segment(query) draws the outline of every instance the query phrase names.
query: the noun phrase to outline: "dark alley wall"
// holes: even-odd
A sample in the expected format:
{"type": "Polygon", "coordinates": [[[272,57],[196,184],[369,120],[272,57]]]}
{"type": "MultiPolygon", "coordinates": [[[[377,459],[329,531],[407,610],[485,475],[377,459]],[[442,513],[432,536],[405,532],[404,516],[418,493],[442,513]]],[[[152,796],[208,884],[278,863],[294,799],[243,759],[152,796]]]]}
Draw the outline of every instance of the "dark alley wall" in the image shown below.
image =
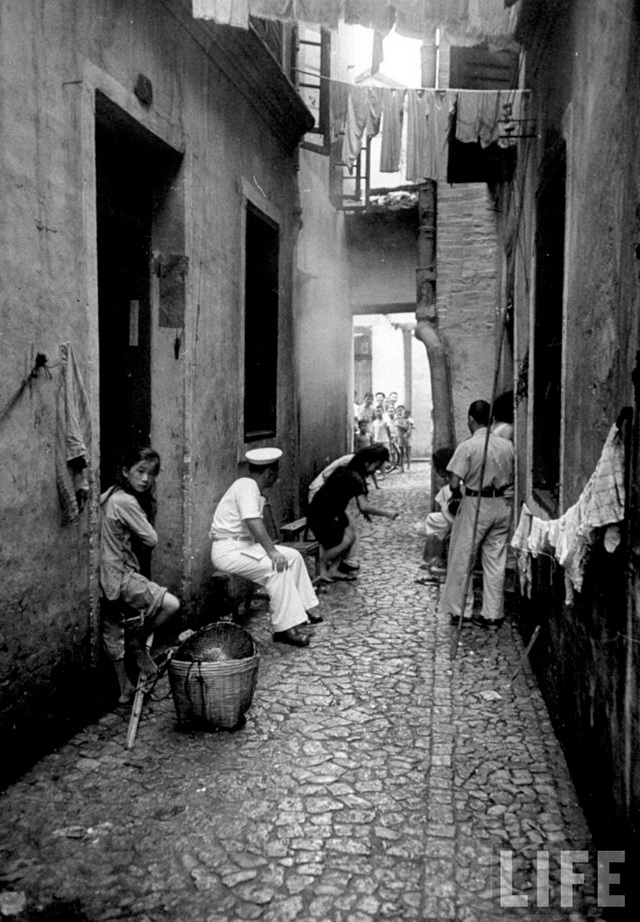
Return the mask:
{"type": "Polygon", "coordinates": [[[640,207],[638,17],[637,3],[580,0],[574,3],[524,2],[519,36],[526,50],[524,77],[531,90],[531,131],[537,137],[520,143],[515,182],[503,191],[501,233],[504,262],[514,268],[516,344],[515,369],[519,376],[517,433],[518,495],[540,519],[557,518],[577,501],[596,465],[608,432],[625,406],[635,411],[633,427],[625,431],[630,452],[628,519],[623,528],[623,544],[611,554],[598,542],[588,565],[584,587],[572,602],[565,597],[563,571],[538,560],[532,601],[522,599],[522,617],[527,637],[538,622],[543,628],[532,658],[592,823],[614,848],[631,842],[640,827],[640,720],[638,710],[639,643],[637,597],[638,490],[636,360],[640,295],[637,243],[640,207]],[[543,394],[552,374],[541,353],[535,358],[536,260],[544,257],[544,240],[536,242],[536,216],[566,150],[563,288],[560,293],[561,381],[558,420],[536,416],[535,396],[543,394]],[[535,437],[559,440],[559,487],[556,505],[536,483],[535,437]]]}

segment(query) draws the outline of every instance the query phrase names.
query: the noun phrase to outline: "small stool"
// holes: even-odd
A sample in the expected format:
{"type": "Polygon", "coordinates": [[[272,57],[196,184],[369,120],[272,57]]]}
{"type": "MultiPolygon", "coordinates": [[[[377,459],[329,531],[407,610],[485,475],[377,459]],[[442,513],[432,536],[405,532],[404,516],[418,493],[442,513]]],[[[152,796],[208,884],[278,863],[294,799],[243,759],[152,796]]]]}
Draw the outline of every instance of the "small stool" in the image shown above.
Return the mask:
{"type": "Polygon", "coordinates": [[[320,573],[320,543],[314,538],[309,538],[310,532],[306,517],[302,517],[292,522],[285,524],[280,527],[280,534],[282,543],[297,550],[304,557],[313,559],[315,568],[315,575],[314,584],[319,579],[320,573]]]}
{"type": "Polygon", "coordinates": [[[239,617],[241,603],[243,603],[244,613],[248,613],[258,585],[250,580],[238,575],[219,570],[214,570],[212,576],[214,583],[219,592],[226,609],[228,609],[220,620],[234,621],[239,617]]]}

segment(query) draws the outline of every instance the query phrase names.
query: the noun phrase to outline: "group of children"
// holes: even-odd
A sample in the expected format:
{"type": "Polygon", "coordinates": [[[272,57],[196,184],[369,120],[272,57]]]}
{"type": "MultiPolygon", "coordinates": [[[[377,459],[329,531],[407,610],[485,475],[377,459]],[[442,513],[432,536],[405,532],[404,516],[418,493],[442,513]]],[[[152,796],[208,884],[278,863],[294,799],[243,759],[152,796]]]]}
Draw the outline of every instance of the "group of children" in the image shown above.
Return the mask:
{"type": "Polygon", "coordinates": [[[362,404],[354,403],[354,452],[375,445],[381,445],[389,449],[392,444],[397,446],[401,473],[411,468],[411,449],[412,433],[415,427],[409,408],[397,403],[398,393],[392,390],[387,397],[383,392],[366,393],[362,404]]]}

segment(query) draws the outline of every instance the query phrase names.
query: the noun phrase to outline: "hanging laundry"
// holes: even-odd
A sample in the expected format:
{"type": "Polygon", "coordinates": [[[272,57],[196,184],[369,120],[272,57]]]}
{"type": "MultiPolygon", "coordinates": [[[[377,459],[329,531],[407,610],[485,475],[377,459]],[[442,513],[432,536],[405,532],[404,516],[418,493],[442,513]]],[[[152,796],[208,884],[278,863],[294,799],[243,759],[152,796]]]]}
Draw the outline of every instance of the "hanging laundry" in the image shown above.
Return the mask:
{"type": "MultiPolygon", "coordinates": [[[[291,0],[249,0],[250,11],[250,15],[260,18],[286,20],[291,19],[292,13],[292,7],[291,0]]],[[[215,2],[220,2],[220,0],[215,0],[215,2]]]]}
{"type": "Polygon", "coordinates": [[[343,146],[342,160],[351,169],[359,156],[363,143],[363,136],[372,137],[379,133],[382,110],[382,88],[374,87],[350,86],[349,91],[347,118],[343,146]]]}
{"type": "Polygon", "coordinates": [[[368,105],[367,116],[365,126],[365,134],[368,138],[376,136],[380,132],[383,102],[383,88],[372,86],[368,88],[368,105]]]}
{"type": "Polygon", "coordinates": [[[385,34],[390,30],[394,18],[392,5],[382,3],[378,0],[344,0],[344,19],[347,24],[357,24],[367,28],[377,29],[385,34]]]}
{"type": "Polygon", "coordinates": [[[623,519],[625,510],[625,460],[623,439],[616,424],[610,430],[595,470],[583,493],[585,510],[584,515],[585,528],[595,528],[615,523],[623,519]]]}
{"type": "Polygon", "coordinates": [[[511,547],[515,550],[516,563],[521,593],[525,597],[530,598],[532,585],[532,571],[531,554],[528,547],[528,542],[533,516],[527,506],[523,503],[519,521],[511,542],[511,547]]]}
{"type": "Polygon", "coordinates": [[[411,89],[407,91],[407,142],[406,165],[406,182],[420,182],[427,178],[427,169],[428,157],[427,146],[428,142],[427,121],[427,108],[426,91],[411,89]]]}
{"type": "Polygon", "coordinates": [[[534,557],[542,553],[551,553],[565,571],[566,603],[571,605],[574,593],[582,590],[584,576],[590,552],[598,537],[604,528],[604,548],[611,553],[618,547],[621,539],[620,523],[625,517],[625,459],[623,438],[617,425],[612,425],[595,469],[577,501],[558,519],[544,520],[532,515],[524,503],[519,522],[511,543],[518,557],[528,555],[534,557]]]}
{"type": "Polygon", "coordinates": [[[457,93],[449,90],[436,90],[430,89],[425,91],[427,106],[427,126],[428,130],[426,178],[442,182],[447,182],[449,146],[449,134],[451,127],[457,93]]]}
{"type": "Polygon", "coordinates": [[[71,523],[79,517],[88,496],[89,487],[87,474],[90,457],[91,425],[89,404],[82,377],[76,363],[71,343],[65,343],[60,345],[61,369],[57,400],[57,421],[55,458],[58,493],[62,511],[63,524],[71,523]]]}
{"type": "Polygon", "coordinates": [[[552,547],[549,538],[550,521],[541,519],[536,517],[532,517],[527,547],[533,557],[537,557],[543,554],[548,554],[552,552],[552,547]]]}
{"type": "Polygon", "coordinates": [[[383,88],[382,125],[382,133],[380,167],[380,171],[393,173],[399,170],[402,143],[403,111],[404,107],[405,89],[383,88]]]}
{"type": "MultiPolygon", "coordinates": [[[[343,9],[344,5],[343,0],[297,0],[292,9],[292,19],[310,23],[321,23],[325,28],[336,29],[343,14],[343,9]]],[[[254,4],[252,0],[252,9],[254,4]]]]}
{"type": "Polygon", "coordinates": [[[504,147],[511,143],[510,135],[521,133],[523,105],[527,95],[524,91],[509,90],[495,91],[467,91],[461,90],[457,92],[456,115],[456,139],[464,143],[480,143],[483,148],[497,142],[504,147]]]}
{"type": "Polygon", "coordinates": [[[348,113],[349,93],[349,84],[337,81],[330,81],[330,121],[331,141],[334,141],[345,134],[348,113]]]}
{"type": "MultiPolygon", "coordinates": [[[[238,27],[248,28],[249,18],[249,0],[192,0],[192,13],[194,17],[214,21],[218,23],[238,27]]],[[[253,8],[250,12],[254,15],[260,15],[254,13],[253,8]]]]}

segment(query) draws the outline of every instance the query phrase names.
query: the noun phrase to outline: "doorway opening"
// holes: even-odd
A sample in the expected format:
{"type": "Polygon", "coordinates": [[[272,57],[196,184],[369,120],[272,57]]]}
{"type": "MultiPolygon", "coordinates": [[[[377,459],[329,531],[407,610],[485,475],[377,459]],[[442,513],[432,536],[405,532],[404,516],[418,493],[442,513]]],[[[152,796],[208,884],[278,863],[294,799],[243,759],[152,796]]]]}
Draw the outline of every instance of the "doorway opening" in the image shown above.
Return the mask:
{"type": "Polygon", "coordinates": [[[397,395],[397,403],[410,409],[415,428],[412,438],[414,460],[429,458],[431,453],[432,417],[432,398],[429,363],[423,344],[415,338],[416,317],[413,312],[387,314],[357,314],[353,321],[353,366],[354,404],[362,405],[365,393],[383,392],[387,397],[394,391],[397,395]]]}
{"type": "Polygon", "coordinates": [[[129,446],[149,444],[152,431],[152,364],[151,259],[154,224],[164,210],[171,179],[175,179],[181,160],[179,155],[98,91],[96,95],[96,121],[95,125],[98,290],[100,425],[100,478],[103,485],[111,483],[124,449],[129,446]]]}

